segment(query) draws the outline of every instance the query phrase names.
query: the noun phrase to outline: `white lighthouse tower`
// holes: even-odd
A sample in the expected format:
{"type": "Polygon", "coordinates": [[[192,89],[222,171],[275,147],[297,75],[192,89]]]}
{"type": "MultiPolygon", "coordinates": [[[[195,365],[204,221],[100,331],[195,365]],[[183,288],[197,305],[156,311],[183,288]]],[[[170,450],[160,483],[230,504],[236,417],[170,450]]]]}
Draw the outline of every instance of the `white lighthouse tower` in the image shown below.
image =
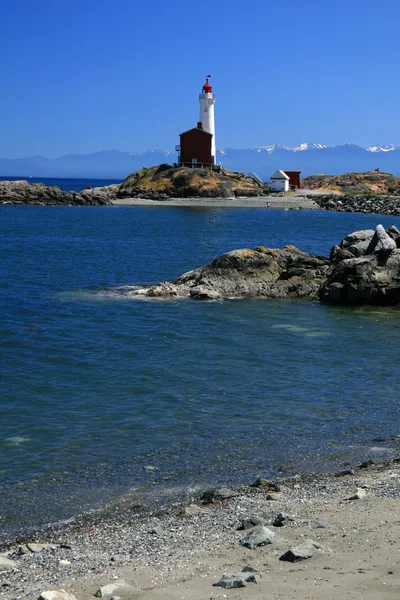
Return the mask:
{"type": "Polygon", "coordinates": [[[214,165],[216,162],[216,155],[215,132],[214,107],[215,101],[215,96],[212,92],[212,87],[209,82],[210,75],[208,75],[205,83],[199,96],[200,110],[200,116],[199,121],[201,122],[203,130],[211,134],[212,134],[212,142],[211,151],[213,163],[214,165]]]}

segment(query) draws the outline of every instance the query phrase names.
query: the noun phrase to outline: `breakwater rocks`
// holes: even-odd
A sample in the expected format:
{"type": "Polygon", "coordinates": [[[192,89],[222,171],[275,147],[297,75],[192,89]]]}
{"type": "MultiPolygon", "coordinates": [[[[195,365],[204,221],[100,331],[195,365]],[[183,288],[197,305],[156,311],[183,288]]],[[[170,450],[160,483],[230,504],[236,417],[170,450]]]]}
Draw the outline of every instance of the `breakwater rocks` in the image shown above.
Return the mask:
{"type": "Polygon", "coordinates": [[[310,299],[332,304],[351,305],[396,305],[400,303],[400,232],[394,225],[386,232],[381,224],[374,230],[365,230],[353,232],[332,248],[329,258],[307,254],[293,246],[287,246],[282,249],[271,249],[261,246],[252,249],[241,249],[226,253],[202,267],[188,272],[171,282],[162,282],[149,287],[125,286],[118,289],[121,294],[134,297],[143,296],[154,298],[192,298],[198,300],[212,300],[224,298],[310,299]]]}
{"type": "Polygon", "coordinates": [[[92,188],[88,188],[79,193],[75,192],[68,192],[63,190],[57,186],[49,186],[39,183],[32,184],[24,180],[16,181],[0,181],[0,203],[5,204],[38,205],[76,205],[80,206],[91,205],[108,205],[112,204],[111,199],[114,198],[119,186],[118,184],[102,187],[92,188]]]}
{"type": "Polygon", "coordinates": [[[381,195],[348,195],[329,194],[325,195],[313,195],[307,196],[316,202],[321,209],[340,212],[354,212],[382,214],[395,216],[400,215],[400,195],[383,194],[381,195]]]}

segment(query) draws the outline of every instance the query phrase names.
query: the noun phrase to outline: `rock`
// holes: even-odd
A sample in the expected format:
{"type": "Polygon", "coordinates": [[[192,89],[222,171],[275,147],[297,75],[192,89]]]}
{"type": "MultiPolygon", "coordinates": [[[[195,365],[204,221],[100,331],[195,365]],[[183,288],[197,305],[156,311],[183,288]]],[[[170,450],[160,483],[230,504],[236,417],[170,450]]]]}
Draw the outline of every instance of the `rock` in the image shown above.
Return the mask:
{"type": "Polygon", "coordinates": [[[249,548],[254,549],[259,546],[267,545],[272,543],[276,537],[276,534],[263,525],[258,525],[251,529],[241,538],[240,543],[241,545],[249,548]]]}
{"type": "Polygon", "coordinates": [[[247,249],[236,250],[223,255],[203,267],[185,273],[173,282],[163,282],[147,289],[144,294],[153,297],[190,296],[196,299],[235,298],[305,298],[316,299],[321,285],[325,280],[329,265],[329,259],[313,256],[303,252],[292,246],[287,246],[281,250],[259,246],[253,250],[247,249]]]}
{"type": "Polygon", "coordinates": [[[390,252],[397,248],[396,243],[386,232],[382,225],[378,224],[376,228],[374,235],[367,249],[366,254],[371,254],[383,251],[384,252],[390,252]]]}
{"type": "Polygon", "coordinates": [[[212,585],[229,589],[244,587],[250,582],[254,583],[258,583],[259,578],[261,578],[262,574],[251,567],[245,567],[242,571],[238,572],[230,573],[224,573],[221,578],[218,582],[212,585]]]}
{"type": "Polygon", "coordinates": [[[265,498],[269,501],[278,501],[281,497],[282,496],[280,493],[272,492],[268,492],[265,498]]]}
{"type": "Polygon", "coordinates": [[[15,568],[16,568],[16,562],[6,557],[7,556],[0,555],[0,572],[3,571],[11,570],[15,568]]]}
{"type": "Polygon", "coordinates": [[[190,297],[196,300],[210,300],[219,299],[220,295],[217,291],[205,286],[197,286],[190,289],[190,297]]]}
{"type": "Polygon", "coordinates": [[[38,599],[39,600],[77,600],[75,596],[73,594],[69,593],[62,589],[59,590],[45,591],[41,593],[38,599]]]}
{"type": "Polygon", "coordinates": [[[360,470],[361,469],[368,469],[374,465],[375,464],[373,460],[371,459],[368,460],[363,462],[359,465],[360,470]]]}
{"type": "Polygon", "coordinates": [[[155,526],[149,530],[149,533],[153,535],[160,536],[164,535],[164,530],[159,526],[155,526]]]}
{"type": "Polygon", "coordinates": [[[345,469],[334,474],[335,477],[341,477],[349,475],[355,475],[356,473],[357,472],[353,469],[345,469]]]}
{"type": "Polygon", "coordinates": [[[62,559],[58,561],[60,562],[58,563],[60,567],[65,567],[70,565],[72,563],[68,560],[66,559],[62,559]]]}
{"type": "Polygon", "coordinates": [[[362,305],[366,304],[387,306],[400,304],[400,250],[396,248],[388,253],[375,253],[361,257],[344,260],[333,264],[327,274],[326,282],[322,284],[319,292],[320,300],[331,304],[362,305]]]}
{"type": "Polygon", "coordinates": [[[294,519],[285,513],[279,513],[275,519],[274,520],[272,524],[275,527],[281,527],[285,525],[289,522],[293,522],[295,520],[294,519]]]}
{"type": "Polygon", "coordinates": [[[107,584],[99,588],[94,595],[95,597],[100,598],[113,595],[115,592],[117,595],[126,593],[135,590],[126,581],[122,580],[117,580],[117,581],[107,584]]]}
{"type": "Polygon", "coordinates": [[[266,488],[271,491],[280,492],[281,488],[279,484],[266,479],[264,479],[260,477],[258,477],[250,487],[262,488],[266,488]]]}
{"type": "Polygon", "coordinates": [[[235,497],[239,495],[238,493],[228,488],[223,487],[219,488],[212,488],[205,491],[203,493],[201,496],[201,500],[206,503],[209,503],[217,501],[229,499],[235,497]]]}
{"type": "Polygon", "coordinates": [[[284,561],[295,562],[308,559],[312,557],[315,553],[315,550],[322,551],[323,547],[318,543],[312,540],[305,540],[304,542],[292,548],[282,555],[279,560],[284,561]]]}
{"type": "Polygon", "coordinates": [[[247,530],[254,527],[254,526],[261,525],[265,525],[266,523],[265,519],[256,516],[252,516],[248,517],[241,520],[241,523],[237,530],[247,530]]]}
{"type": "Polygon", "coordinates": [[[359,230],[351,233],[343,239],[340,243],[340,248],[346,248],[351,247],[361,242],[367,241],[370,242],[374,235],[375,231],[371,229],[367,230],[359,230]]]}
{"type": "Polygon", "coordinates": [[[46,543],[41,543],[31,542],[26,544],[26,548],[32,553],[36,553],[40,552],[45,549],[52,548],[52,549],[56,548],[56,546],[52,544],[46,543]]]}
{"type": "Polygon", "coordinates": [[[162,282],[158,284],[150,287],[146,290],[145,295],[156,298],[157,297],[189,297],[190,292],[189,289],[184,286],[179,286],[174,283],[168,282],[162,282]]]}
{"type": "Polygon", "coordinates": [[[366,496],[366,492],[362,488],[358,488],[355,494],[354,494],[348,498],[345,499],[347,500],[356,500],[364,498],[366,496]]]}
{"type": "Polygon", "coordinates": [[[191,504],[191,505],[184,507],[179,511],[178,516],[183,517],[195,516],[200,514],[204,512],[203,509],[195,504],[191,504]]]}

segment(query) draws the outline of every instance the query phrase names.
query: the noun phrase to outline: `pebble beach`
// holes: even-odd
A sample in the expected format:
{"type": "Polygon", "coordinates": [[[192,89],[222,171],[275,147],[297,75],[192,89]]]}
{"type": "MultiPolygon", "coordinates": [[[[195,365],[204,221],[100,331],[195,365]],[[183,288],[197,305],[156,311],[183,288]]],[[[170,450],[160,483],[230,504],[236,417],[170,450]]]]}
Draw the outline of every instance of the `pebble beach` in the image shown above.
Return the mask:
{"type": "Polygon", "coordinates": [[[38,598],[45,591],[65,590],[51,597],[83,600],[95,597],[130,599],[143,598],[150,599],[215,600],[219,598],[244,599],[336,599],[340,597],[357,600],[398,598],[400,582],[400,545],[399,541],[400,513],[400,460],[396,459],[384,465],[367,462],[359,467],[328,476],[278,478],[272,482],[259,480],[236,490],[219,489],[194,495],[186,504],[144,516],[134,515],[127,499],[98,513],[92,513],[38,534],[34,539],[21,539],[2,550],[0,597],[5,600],[20,598],[38,598]],[[296,549],[309,548],[307,556],[296,555],[296,549]]]}

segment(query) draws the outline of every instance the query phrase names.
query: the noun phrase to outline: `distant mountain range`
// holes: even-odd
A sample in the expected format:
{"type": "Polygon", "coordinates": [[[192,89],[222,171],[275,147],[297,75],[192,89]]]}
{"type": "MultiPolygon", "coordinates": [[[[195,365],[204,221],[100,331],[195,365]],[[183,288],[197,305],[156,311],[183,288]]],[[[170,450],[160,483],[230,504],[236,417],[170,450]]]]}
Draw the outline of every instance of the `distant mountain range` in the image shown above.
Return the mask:
{"type": "MultiPolygon", "coordinates": [[[[377,169],[400,176],[400,146],[388,145],[376,145],[365,148],[352,144],[347,144],[330,147],[321,144],[303,143],[294,147],[274,145],[259,146],[245,149],[226,148],[217,151],[217,161],[230,170],[246,172],[256,172],[263,180],[268,180],[271,174],[278,169],[302,171],[302,177],[321,173],[334,175],[354,171],[367,171],[377,169]]],[[[177,161],[177,153],[161,150],[149,150],[143,153],[123,152],[115,150],[109,150],[87,155],[80,154],[68,155],[53,159],[40,156],[35,156],[17,159],[0,159],[0,178],[10,177],[103,178],[123,179],[131,173],[145,166],[149,167],[163,163],[173,163],[177,161]]]]}

